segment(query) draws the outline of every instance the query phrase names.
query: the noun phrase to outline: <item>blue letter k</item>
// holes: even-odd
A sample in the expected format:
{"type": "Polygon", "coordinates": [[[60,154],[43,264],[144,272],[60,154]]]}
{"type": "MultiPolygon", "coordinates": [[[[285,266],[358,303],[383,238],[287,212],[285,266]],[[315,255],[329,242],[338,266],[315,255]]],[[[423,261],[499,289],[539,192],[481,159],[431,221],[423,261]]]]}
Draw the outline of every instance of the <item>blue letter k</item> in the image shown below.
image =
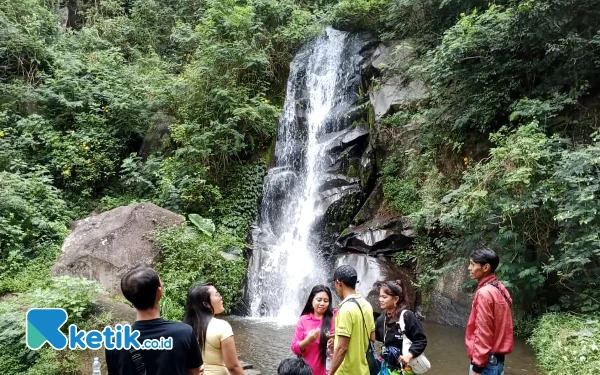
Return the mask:
{"type": "Polygon", "coordinates": [[[135,329],[132,333],[130,325],[125,325],[124,328],[124,337],[123,348],[125,349],[129,349],[132,347],[136,349],[140,349],[141,345],[137,340],[140,334],[140,332],[136,330],[135,329]]]}
{"type": "Polygon", "coordinates": [[[56,308],[31,308],[26,315],[26,344],[29,349],[34,350],[39,350],[47,341],[52,348],[59,350],[63,350],[67,345],[67,337],[59,330],[67,320],[68,316],[64,309],[56,308]]]}

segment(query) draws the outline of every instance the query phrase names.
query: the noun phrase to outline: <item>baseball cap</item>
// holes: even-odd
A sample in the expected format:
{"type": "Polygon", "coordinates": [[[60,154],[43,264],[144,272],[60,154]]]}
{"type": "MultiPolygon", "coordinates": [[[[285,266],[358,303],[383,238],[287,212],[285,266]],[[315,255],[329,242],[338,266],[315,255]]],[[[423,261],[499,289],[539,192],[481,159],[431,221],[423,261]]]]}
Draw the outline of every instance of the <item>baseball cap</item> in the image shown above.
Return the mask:
{"type": "Polygon", "coordinates": [[[335,271],[333,277],[330,281],[334,281],[337,280],[342,282],[347,285],[354,285],[358,283],[357,278],[357,272],[352,266],[348,265],[340,265],[335,271]]]}

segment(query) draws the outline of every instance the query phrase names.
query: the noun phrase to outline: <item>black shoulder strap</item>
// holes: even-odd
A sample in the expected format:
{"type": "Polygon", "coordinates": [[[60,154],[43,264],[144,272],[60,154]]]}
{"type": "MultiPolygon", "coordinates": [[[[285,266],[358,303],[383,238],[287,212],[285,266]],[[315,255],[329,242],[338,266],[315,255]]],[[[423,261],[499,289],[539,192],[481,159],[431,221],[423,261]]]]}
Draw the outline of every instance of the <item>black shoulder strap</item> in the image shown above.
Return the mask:
{"type": "Polygon", "coordinates": [[[129,353],[136,369],[138,375],[146,375],[146,369],[141,354],[139,350],[132,347],[129,349],[129,353]]]}
{"type": "Polygon", "coordinates": [[[366,332],[367,338],[368,339],[367,344],[368,344],[370,340],[370,336],[367,328],[365,318],[361,307],[359,303],[353,298],[349,299],[354,302],[359,308],[363,319],[363,324],[366,332]]]}
{"type": "Polygon", "coordinates": [[[503,291],[499,286],[499,284],[495,281],[489,281],[484,284],[485,285],[491,285],[498,289],[506,301],[509,305],[510,306],[512,306],[512,303],[503,291]]]}

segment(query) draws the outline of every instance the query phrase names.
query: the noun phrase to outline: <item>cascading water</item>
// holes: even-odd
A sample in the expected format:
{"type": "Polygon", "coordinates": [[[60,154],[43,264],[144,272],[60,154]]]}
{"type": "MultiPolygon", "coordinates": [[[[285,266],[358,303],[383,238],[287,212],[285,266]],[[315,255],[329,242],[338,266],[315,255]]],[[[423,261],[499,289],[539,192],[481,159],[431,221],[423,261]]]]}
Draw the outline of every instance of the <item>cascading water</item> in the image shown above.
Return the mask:
{"type": "Polygon", "coordinates": [[[317,283],[326,283],[328,272],[320,250],[318,225],[328,207],[326,181],[337,173],[332,169],[331,144],[342,130],[349,127],[350,123],[346,115],[357,100],[357,85],[355,78],[360,71],[359,63],[353,60],[348,52],[352,41],[348,33],[327,29],[324,34],[300,51],[291,64],[285,103],[280,120],[275,155],[275,167],[269,170],[264,182],[262,202],[256,228],[252,232],[254,248],[250,261],[248,283],[248,296],[251,316],[273,317],[280,321],[293,321],[297,318],[310,288],[317,283]]]}

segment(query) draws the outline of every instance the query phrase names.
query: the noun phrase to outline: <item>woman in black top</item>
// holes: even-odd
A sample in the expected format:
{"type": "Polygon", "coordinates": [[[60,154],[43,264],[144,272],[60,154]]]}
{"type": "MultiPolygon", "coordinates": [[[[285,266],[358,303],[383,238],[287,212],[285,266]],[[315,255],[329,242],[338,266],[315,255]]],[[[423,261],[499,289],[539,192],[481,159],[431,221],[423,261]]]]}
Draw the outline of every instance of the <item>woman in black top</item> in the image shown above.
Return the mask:
{"type": "Polygon", "coordinates": [[[405,295],[403,284],[399,279],[395,281],[386,281],[380,285],[379,303],[382,311],[375,324],[376,340],[383,343],[383,351],[391,347],[397,348],[395,350],[391,349],[388,353],[398,353],[397,363],[393,363],[388,354],[384,356],[387,360],[389,370],[395,370],[400,363],[406,364],[412,359],[422,354],[425,349],[427,344],[427,340],[422,328],[421,324],[415,314],[407,308],[408,302],[405,295]],[[399,320],[404,310],[407,310],[403,314],[405,333],[412,342],[407,354],[402,355],[402,335],[399,320]]]}

